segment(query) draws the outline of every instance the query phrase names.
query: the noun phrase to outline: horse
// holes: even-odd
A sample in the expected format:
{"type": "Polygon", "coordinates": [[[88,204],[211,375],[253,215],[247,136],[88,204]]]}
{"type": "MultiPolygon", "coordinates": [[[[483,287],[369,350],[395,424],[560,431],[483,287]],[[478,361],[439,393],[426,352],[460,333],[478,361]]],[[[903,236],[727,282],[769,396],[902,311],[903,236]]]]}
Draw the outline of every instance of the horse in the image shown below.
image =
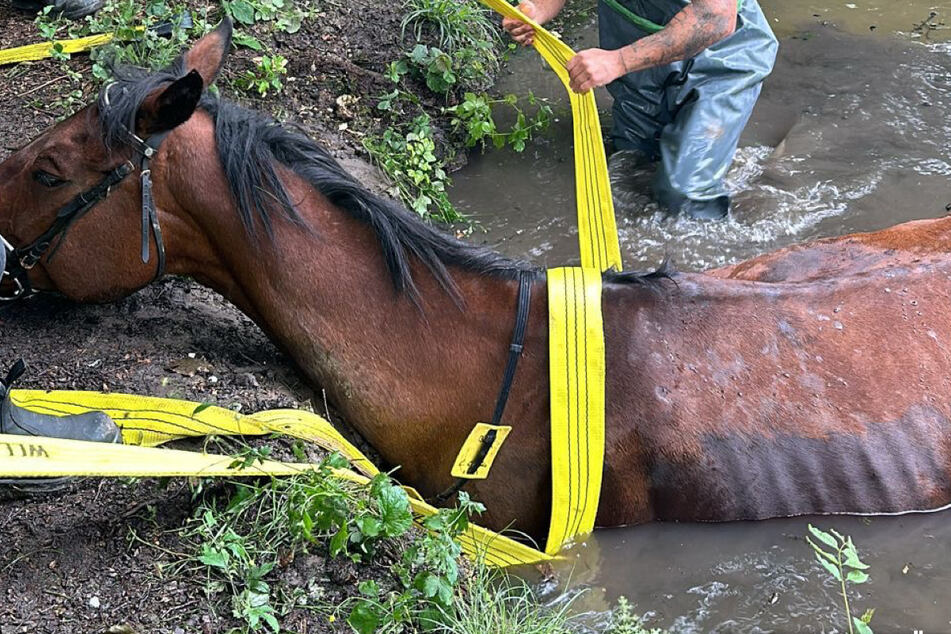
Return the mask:
{"type": "MultiPolygon", "coordinates": [[[[13,293],[14,284],[55,292],[79,302],[108,302],[129,295],[165,273],[190,277],[218,292],[247,314],[290,356],[311,384],[325,388],[333,404],[403,481],[430,498],[452,485],[451,465],[474,424],[490,420],[509,351],[521,278],[528,275],[533,290],[521,357],[502,422],[513,427],[486,480],[470,481],[466,490],[489,507],[482,520],[491,528],[513,527],[539,539],[546,533],[551,503],[548,322],[545,272],[442,233],[396,203],[367,192],[328,153],[302,133],[207,93],[230,49],[231,25],[224,21],[162,72],[122,70],[95,102],[47,131],[0,163],[0,232],[18,251],[2,290],[13,293]]],[[[893,513],[937,508],[951,503],[951,265],[948,218],[790,248],[707,273],[609,271],[603,275],[602,303],[606,354],[606,442],[601,501],[595,525],[605,527],[660,521],[726,521],[827,513],[893,513]]]]}

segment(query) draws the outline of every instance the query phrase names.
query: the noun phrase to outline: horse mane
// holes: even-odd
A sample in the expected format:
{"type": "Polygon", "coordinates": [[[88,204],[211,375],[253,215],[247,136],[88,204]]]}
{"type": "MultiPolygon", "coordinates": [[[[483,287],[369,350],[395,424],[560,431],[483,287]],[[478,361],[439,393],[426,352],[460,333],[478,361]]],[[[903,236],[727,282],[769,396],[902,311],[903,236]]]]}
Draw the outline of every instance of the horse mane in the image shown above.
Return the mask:
{"type": "MultiPolygon", "coordinates": [[[[418,258],[434,276],[442,288],[459,301],[458,293],[449,272],[449,266],[480,274],[515,279],[520,270],[533,270],[528,264],[507,258],[488,248],[467,243],[436,229],[397,203],[374,194],[362,186],[324,149],[311,139],[297,126],[282,125],[270,117],[222,99],[205,90],[198,106],[214,119],[218,154],[242,223],[248,233],[254,235],[259,224],[273,239],[273,216],[278,215],[307,230],[312,230],[299,214],[276,170],[278,164],[285,166],[314,187],[336,206],[355,218],[370,225],[376,235],[395,289],[417,300],[418,292],[410,267],[412,256],[418,258]]],[[[118,67],[111,69],[116,81],[103,87],[97,102],[99,121],[104,145],[112,150],[126,145],[126,130],[135,130],[137,113],[144,100],[157,89],[185,75],[184,57],[167,68],[153,73],[134,67],[118,67]]],[[[653,286],[658,280],[670,276],[665,263],[659,270],[644,274],[630,272],[606,274],[606,279],[613,282],[653,286]]]]}

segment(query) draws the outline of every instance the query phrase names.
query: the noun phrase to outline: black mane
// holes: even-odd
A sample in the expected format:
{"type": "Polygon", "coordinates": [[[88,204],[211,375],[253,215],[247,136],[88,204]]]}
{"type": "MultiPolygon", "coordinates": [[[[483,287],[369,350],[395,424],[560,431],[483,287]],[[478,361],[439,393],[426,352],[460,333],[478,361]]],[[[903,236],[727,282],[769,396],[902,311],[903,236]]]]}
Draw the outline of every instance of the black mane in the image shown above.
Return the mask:
{"type": "MultiPolygon", "coordinates": [[[[220,159],[242,222],[249,234],[255,234],[259,225],[272,237],[274,216],[279,215],[302,227],[309,228],[297,211],[276,171],[276,164],[282,164],[312,185],[339,208],[374,228],[394,285],[398,292],[405,292],[415,299],[418,295],[409,266],[414,255],[430,270],[442,287],[455,296],[455,287],[447,269],[454,266],[479,274],[515,279],[519,270],[531,269],[528,265],[504,257],[490,249],[469,244],[437,230],[398,204],[369,192],[339,165],[332,156],[298,129],[281,125],[269,117],[220,99],[206,91],[198,105],[215,120],[215,138],[220,159]]],[[[181,58],[168,68],[154,73],[132,68],[114,68],[116,81],[104,87],[98,98],[99,119],[105,146],[118,149],[125,144],[126,130],[135,130],[137,112],[145,99],[155,90],[185,75],[184,62],[181,58]]],[[[606,279],[617,282],[651,285],[659,279],[656,272],[643,276],[631,273],[615,274],[606,279]]],[[[666,268],[661,268],[660,277],[667,276],[666,268]]]]}

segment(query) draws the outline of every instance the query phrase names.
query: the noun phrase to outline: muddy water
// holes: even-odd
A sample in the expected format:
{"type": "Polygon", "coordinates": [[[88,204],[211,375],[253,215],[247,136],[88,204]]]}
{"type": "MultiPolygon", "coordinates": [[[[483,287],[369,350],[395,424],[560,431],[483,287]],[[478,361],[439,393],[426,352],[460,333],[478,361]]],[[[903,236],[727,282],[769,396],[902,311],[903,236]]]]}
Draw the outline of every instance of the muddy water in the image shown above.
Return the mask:
{"type": "MultiPolygon", "coordinates": [[[[702,269],[731,262],[802,240],[884,227],[906,220],[944,215],[951,200],[951,34],[941,21],[951,17],[950,3],[868,1],[836,2],[761,0],[782,43],[779,59],[745,135],[729,178],[735,206],[729,221],[709,225],[664,216],[647,195],[651,173],[620,169],[613,176],[623,254],[627,268],[650,267],[668,255],[680,269],[702,269]]],[[[856,612],[875,607],[875,632],[951,632],[951,512],[895,518],[797,518],[755,523],[713,524],[662,524],[602,531],[571,550],[547,591],[555,603],[577,595],[574,605],[594,632],[603,629],[605,614],[618,596],[625,595],[651,616],[651,624],[680,632],[846,632],[836,587],[816,565],[803,539],[808,521],[852,535],[871,568],[871,582],[851,593],[856,612]]],[[[551,266],[577,262],[570,123],[566,110],[556,108],[558,120],[548,134],[521,155],[496,151],[477,158],[455,178],[454,200],[482,224],[484,239],[507,253],[551,266]]],[[[524,93],[528,89],[563,104],[563,89],[529,51],[516,57],[502,90],[524,93]]],[[[596,28],[590,15],[566,30],[575,49],[596,44],[596,28]]],[[[611,107],[608,95],[598,94],[605,121],[611,107]]]]}

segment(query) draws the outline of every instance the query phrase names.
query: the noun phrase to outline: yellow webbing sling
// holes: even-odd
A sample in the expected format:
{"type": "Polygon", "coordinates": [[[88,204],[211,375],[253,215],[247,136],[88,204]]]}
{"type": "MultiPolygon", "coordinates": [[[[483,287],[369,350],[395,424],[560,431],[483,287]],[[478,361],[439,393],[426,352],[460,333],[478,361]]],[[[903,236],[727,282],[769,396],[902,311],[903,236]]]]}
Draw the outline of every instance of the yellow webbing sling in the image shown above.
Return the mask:
{"type": "Polygon", "coordinates": [[[45,59],[52,56],[53,45],[59,45],[64,53],[74,54],[87,51],[106,44],[114,38],[114,34],[110,33],[53,42],[45,42],[17,47],[4,50],[0,50],[0,66],[4,65],[45,59]]]}
{"type": "Polygon", "coordinates": [[[552,512],[546,551],[550,555],[559,552],[566,543],[593,530],[601,489],[605,439],[605,357],[601,303],[601,270],[571,267],[548,270],[552,471],[552,512]]]}
{"type": "Polygon", "coordinates": [[[548,270],[552,469],[552,511],[546,553],[555,554],[576,537],[588,533],[593,529],[599,501],[602,478],[605,436],[605,378],[604,339],[601,306],[601,273],[611,268],[622,270],[619,242],[598,114],[593,91],[578,94],[570,89],[566,64],[575,54],[571,48],[504,0],[479,0],[485,5],[504,16],[532,24],[535,32],[534,45],[568,90],[573,118],[577,199],[581,267],[548,270]]]}
{"type": "MultiPolygon", "coordinates": [[[[574,144],[579,235],[582,267],[605,271],[612,267],[621,271],[622,265],[615,216],[597,108],[593,91],[578,94],[568,89],[573,117],[574,144]]],[[[549,32],[504,0],[480,0],[483,4],[504,16],[531,24],[535,30],[534,46],[568,88],[569,78],[565,65],[575,54],[573,50],[549,32]]]]}
{"type": "MultiPolygon", "coordinates": [[[[380,472],[360,451],[345,439],[323,417],[304,411],[279,409],[246,416],[223,408],[178,400],[108,393],[55,391],[13,390],[11,396],[15,404],[40,413],[63,415],[99,411],[107,413],[122,430],[124,445],[112,445],[39,437],[0,434],[0,477],[107,476],[153,477],[168,476],[214,476],[245,477],[294,475],[312,469],[312,465],[271,461],[257,462],[244,469],[233,467],[234,457],[156,448],[163,443],[180,438],[202,436],[260,435],[280,433],[311,442],[329,451],[337,451],[347,458],[357,471],[336,470],[338,476],[361,484],[380,472]]],[[[458,539],[466,554],[483,557],[489,565],[502,566],[533,563],[552,559],[537,550],[486,529],[470,524],[470,528],[458,539]]],[[[437,509],[422,501],[412,488],[407,490],[414,513],[418,516],[432,515],[437,509]]]]}

